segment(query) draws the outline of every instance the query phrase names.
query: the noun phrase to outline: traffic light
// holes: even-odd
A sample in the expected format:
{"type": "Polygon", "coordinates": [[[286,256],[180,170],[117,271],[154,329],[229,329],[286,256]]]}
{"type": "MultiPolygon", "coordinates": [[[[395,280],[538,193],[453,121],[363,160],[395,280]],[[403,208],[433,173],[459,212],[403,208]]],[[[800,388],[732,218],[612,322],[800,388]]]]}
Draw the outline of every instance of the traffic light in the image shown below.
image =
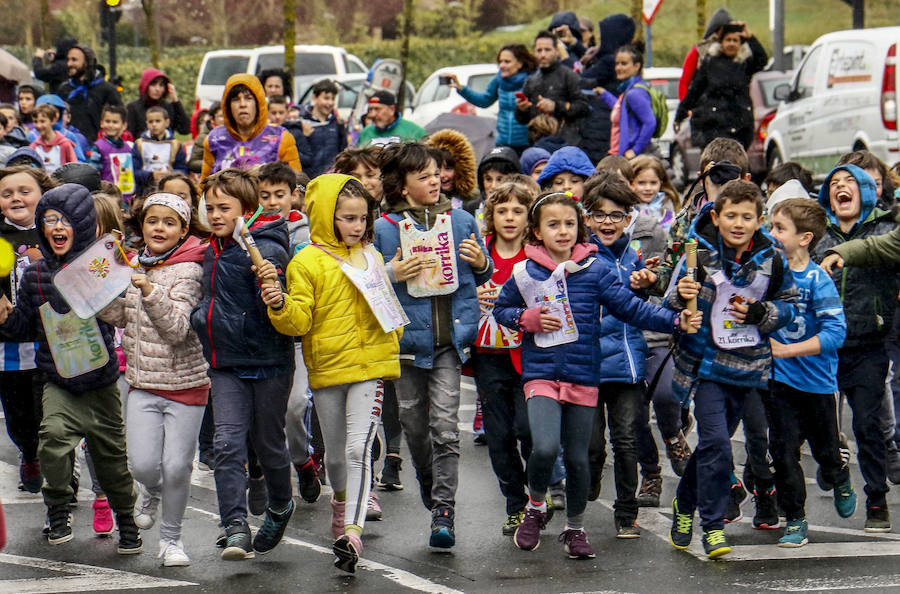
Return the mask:
{"type": "Polygon", "coordinates": [[[115,8],[121,5],[121,0],[105,0],[105,3],[108,7],[115,8]]]}

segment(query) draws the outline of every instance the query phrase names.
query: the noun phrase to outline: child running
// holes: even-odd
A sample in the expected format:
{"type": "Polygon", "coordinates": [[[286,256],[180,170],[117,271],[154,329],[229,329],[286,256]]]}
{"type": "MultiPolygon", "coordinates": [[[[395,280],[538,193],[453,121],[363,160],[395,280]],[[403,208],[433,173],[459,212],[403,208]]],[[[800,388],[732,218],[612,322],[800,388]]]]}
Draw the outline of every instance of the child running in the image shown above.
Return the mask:
{"type": "Polygon", "coordinates": [[[595,556],[583,528],[589,478],[588,448],[598,397],[600,351],[599,346],[601,306],[621,320],[662,332],[699,326],[701,316],[684,310],[677,314],[641,300],[618,280],[614,271],[593,256],[598,247],[588,242],[579,205],[569,193],[549,192],[538,198],[529,211],[529,245],[525,247],[528,260],[515,265],[511,279],[504,285],[494,309],[495,318],[504,326],[524,332],[522,370],[533,449],[528,464],[529,500],[524,518],[515,533],[514,542],[519,549],[532,550],[538,547],[541,533],[550,518],[546,497],[552,467],[562,444],[567,475],[567,523],[560,538],[570,559],[587,559],[595,556]]]}
{"type": "MultiPolygon", "coordinates": [[[[399,345],[404,317],[384,270],[382,257],[370,246],[377,204],[358,180],[343,174],[325,174],[312,181],[307,190],[307,206],[311,222],[311,245],[300,251],[289,264],[287,275],[289,293],[285,295],[278,286],[263,288],[263,295],[274,327],[283,334],[301,336],[309,380],[326,446],[325,464],[333,493],[332,533],[336,567],[353,574],[363,548],[361,536],[365,520],[371,480],[371,449],[379,423],[383,399],[382,379],[394,379],[400,376],[399,345]]],[[[261,275],[274,274],[274,268],[270,265],[259,271],[261,275]]]]}
{"type": "Polygon", "coordinates": [[[154,523],[160,498],[162,502],[159,556],[166,567],[190,565],[181,538],[182,521],[187,503],[196,439],[209,395],[208,369],[198,338],[189,325],[190,311],[201,298],[202,262],[206,248],[197,235],[204,233],[193,222],[190,205],[175,194],[157,193],[147,198],[135,218],[140,226],[144,247],[139,253],[131,287],[100,314],[101,319],[125,329],[122,346],[127,359],[126,380],[131,387],[127,398],[126,431],[130,466],[136,480],[143,486],[140,510],[135,519],[141,528],[149,529],[154,523]]]}

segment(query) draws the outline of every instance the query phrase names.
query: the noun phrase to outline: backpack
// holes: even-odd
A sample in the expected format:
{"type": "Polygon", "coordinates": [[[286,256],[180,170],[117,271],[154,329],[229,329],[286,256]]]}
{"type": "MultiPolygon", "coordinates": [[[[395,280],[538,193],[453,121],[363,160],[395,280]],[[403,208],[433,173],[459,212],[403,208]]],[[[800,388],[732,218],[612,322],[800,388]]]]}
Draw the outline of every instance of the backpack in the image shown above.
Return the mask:
{"type": "Polygon", "coordinates": [[[648,93],[650,98],[651,108],[657,123],[652,137],[657,138],[661,137],[665,131],[668,123],[669,116],[666,97],[662,91],[644,83],[634,84],[633,88],[639,88],[644,90],[648,93]]]}

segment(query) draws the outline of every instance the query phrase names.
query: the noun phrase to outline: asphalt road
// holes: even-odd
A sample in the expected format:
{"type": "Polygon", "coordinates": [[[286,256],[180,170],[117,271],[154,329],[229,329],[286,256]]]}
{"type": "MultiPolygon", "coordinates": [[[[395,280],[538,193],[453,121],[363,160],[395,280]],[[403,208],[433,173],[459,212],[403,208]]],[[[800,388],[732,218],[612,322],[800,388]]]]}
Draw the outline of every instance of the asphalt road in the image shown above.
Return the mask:
{"type": "MultiPolygon", "coordinates": [[[[569,561],[556,537],[563,528],[562,513],[552,520],[537,551],[521,552],[500,531],[506,512],[484,448],[473,445],[470,431],[463,434],[457,514],[457,544],[449,554],[428,550],[429,514],[420,503],[413,470],[407,462],[402,473],[405,490],[380,494],[385,519],[366,524],[364,559],[352,577],[332,567],[329,502],[326,492],[315,505],[299,501],[283,543],[268,555],[243,562],[222,562],[214,545],[218,520],[212,473],[196,471],[184,528],[184,543],[193,565],[185,568],[162,568],[157,558],[159,529],[155,527],[143,533],[145,553],[123,558],[115,553],[116,538],[95,538],[91,529],[91,496],[85,477],[74,514],[74,541],[51,548],[40,532],[45,509],[39,496],[17,492],[17,452],[5,436],[0,435],[0,494],[7,516],[9,544],[0,556],[0,594],[153,590],[190,593],[273,592],[541,592],[794,592],[869,589],[900,592],[900,570],[895,569],[900,551],[900,529],[881,535],[865,535],[862,482],[853,456],[853,477],[861,502],[854,517],[839,520],[833,508],[831,494],[819,491],[813,478],[808,479],[809,545],[799,549],[781,549],[775,546],[781,531],[756,531],[751,527],[752,501],[744,507],[746,519],[725,529],[735,552],[719,562],[706,561],[697,539],[688,551],[675,551],[665,539],[672,520],[670,508],[642,508],[638,521],[643,537],[624,541],[615,539],[611,507],[614,491],[610,467],[600,500],[588,506],[585,527],[598,556],[593,561],[569,561]]],[[[473,391],[463,390],[462,428],[471,430],[473,391]]],[[[662,502],[670,502],[677,482],[667,466],[662,502]]],[[[740,429],[735,444],[736,461],[745,461],[740,429]]],[[[816,476],[807,451],[804,460],[808,478],[816,476]]],[[[899,514],[898,497],[893,491],[887,499],[899,514]]]]}

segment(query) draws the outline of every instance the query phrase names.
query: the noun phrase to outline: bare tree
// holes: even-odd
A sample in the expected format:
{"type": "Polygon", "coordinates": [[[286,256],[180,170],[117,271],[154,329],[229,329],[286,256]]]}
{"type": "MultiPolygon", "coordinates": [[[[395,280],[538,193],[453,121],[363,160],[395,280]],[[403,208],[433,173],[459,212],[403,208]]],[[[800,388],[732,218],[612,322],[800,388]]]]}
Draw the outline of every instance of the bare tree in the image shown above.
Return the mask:
{"type": "Polygon", "coordinates": [[[706,26],[706,0],[697,0],[697,39],[702,41],[706,26]]]}
{"type": "Polygon", "coordinates": [[[293,78],[294,70],[295,52],[294,47],[296,43],[295,16],[296,5],[294,0],[283,0],[284,23],[283,27],[284,57],[284,68],[293,78]]]}
{"type": "Polygon", "coordinates": [[[154,4],[155,0],[141,0],[143,11],[145,15],[145,24],[146,34],[151,54],[151,62],[154,68],[160,69],[160,47],[158,31],[158,26],[155,15],[155,8],[154,4]]]}

